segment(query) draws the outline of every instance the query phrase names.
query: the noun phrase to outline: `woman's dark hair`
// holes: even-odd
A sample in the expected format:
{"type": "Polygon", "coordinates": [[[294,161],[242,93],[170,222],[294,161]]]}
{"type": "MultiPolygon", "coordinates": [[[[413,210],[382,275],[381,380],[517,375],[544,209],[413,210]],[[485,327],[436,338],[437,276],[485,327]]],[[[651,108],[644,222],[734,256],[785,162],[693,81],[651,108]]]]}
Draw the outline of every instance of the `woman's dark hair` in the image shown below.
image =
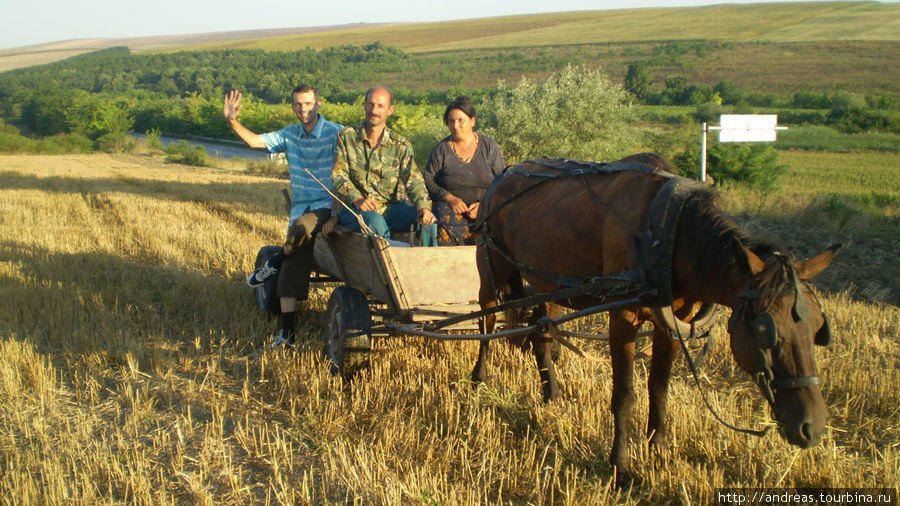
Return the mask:
{"type": "Polygon", "coordinates": [[[466,96],[459,96],[450,103],[445,110],[443,118],[445,124],[447,124],[450,111],[454,109],[459,109],[470,118],[476,117],[475,107],[471,99],[466,96]]]}

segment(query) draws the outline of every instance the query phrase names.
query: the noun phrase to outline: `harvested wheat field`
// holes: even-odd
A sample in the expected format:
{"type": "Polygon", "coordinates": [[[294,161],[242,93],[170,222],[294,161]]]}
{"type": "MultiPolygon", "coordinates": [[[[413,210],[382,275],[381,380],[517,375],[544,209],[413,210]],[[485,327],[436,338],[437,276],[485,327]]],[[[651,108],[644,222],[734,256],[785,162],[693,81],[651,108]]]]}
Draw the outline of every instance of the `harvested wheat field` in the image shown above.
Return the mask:
{"type": "MultiPolygon", "coordinates": [[[[497,343],[489,382],[477,387],[468,380],[478,345],[398,337],[376,342],[371,366],[347,385],[320,358],[325,305],[332,286],[317,285],[300,321],[300,347],[294,352],[260,352],[278,323],[256,308],[244,280],[259,246],[278,243],[285,227],[280,191],[285,181],[230,170],[167,165],[154,155],[0,156],[0,469],[0,498],[7,504],[336,504],[705,504],[715,502],[715,489],[741,487],[900,487],[900,310],[892,304],[862,301],[849,290],[822,291],[820,297],[835,335],[831,347],[815,349],[830,415],[824,443],[807,451],[791,447],[773,430],[761,439],[729,431],[709,414],[682,358],[677,361],[670,390],[670,452],[663,459],[648,455],[644,441],[647,359],[636,366],[639,403],[632,433],[636,481],[630,490],[617,490],[607,458],[612,440],[610,364],[563,354],[559,367],[565,401],[544,406],[532,357],[497,343]]],[[[732,360],[722,319],[713,330],[715,343],[700,378],[709,401],[727,422],[756,430],[772,424],[764,398],[732,360]]],[[[588,352],[607,358],[604,342],[582,342],[588,352]]],[[[603,331],[601,317],[579,322],[582,330],[603,331]]]]}

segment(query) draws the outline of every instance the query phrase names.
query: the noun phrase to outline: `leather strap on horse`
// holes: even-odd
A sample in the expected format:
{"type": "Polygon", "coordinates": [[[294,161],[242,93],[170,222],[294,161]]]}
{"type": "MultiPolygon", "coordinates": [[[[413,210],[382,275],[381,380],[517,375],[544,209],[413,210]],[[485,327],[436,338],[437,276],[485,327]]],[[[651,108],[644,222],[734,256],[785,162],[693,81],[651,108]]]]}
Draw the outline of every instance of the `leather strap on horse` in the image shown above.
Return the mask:
{"type": "MultiPolygon", "coordinates": [[[[536,187],[553,180],[566,177],[582,177],[586,175],[615,173],[628,170],[654,174],[666,177],[674,177],[664,171],[636,163],[620,162],[606,164],[563,159],[554,159],[545,158],[531,161],[532,164],[552,169],[557,172],[546,172],[524,171],[520,169],[521,164],[511,167],[501,176],[495,179],[482,197],[481,208],[488,211],[479,215],[476,228],[479,232],[476,237],[476,242],[487,246],[487,255],[496,253],[519,271],[564,287],[574,287],[583,285],[586,279],[535,268],[516,260],[506,253],[490,234],[488,230],[489,219],[503,208],[522,197],[536,187]],[[538,179],[535,183],[525,188],[504,201],[494,209],[490,204],[495,190],[500,181],[510,175],[514,175],[538,179]]],[[[633,271],[626,271],[607,278],[632,284],[628,291],[618,292],[621,294],[638,292],[646,279],[643,268],[633,271]]],[[[492,269],[491,274],[496,300],[500,300],[492,269]]],[[[636,235],[641,236],[641,232],[636,230],[636,235]]],[[[615,216],[611,209],[605,209],[615,216]]],[[[645,242],[653,242],[644,237],[645,242]]]]}

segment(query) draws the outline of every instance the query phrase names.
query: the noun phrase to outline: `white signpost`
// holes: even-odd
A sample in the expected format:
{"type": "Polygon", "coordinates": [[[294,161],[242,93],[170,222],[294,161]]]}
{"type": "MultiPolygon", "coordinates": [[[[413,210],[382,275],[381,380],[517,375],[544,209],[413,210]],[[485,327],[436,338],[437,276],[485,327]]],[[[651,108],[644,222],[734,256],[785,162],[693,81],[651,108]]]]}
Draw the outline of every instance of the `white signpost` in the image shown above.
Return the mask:
{"type": "Polygon", "coordinates": [[[775,142],[777,130],[786,130],[787,127],[777,126],[777,115],[756,115],[722,114],[720,118],[720,126],[710,126],[704,121],[702,125],[700,172],[699,179],[704,182],[706,178],[707,144],[707,135],[710,130],[719,130],[719,142],[725,143],[734,142],[775,142]]]}

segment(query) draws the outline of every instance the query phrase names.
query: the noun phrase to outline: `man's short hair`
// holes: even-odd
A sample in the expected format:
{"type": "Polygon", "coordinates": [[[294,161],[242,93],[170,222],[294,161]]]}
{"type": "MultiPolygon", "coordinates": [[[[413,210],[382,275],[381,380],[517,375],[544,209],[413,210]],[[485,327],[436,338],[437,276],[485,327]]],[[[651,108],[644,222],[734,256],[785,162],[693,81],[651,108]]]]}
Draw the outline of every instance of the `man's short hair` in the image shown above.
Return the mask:
{"type": "Polygon", "coordinates": [[[314,95],[316,101],[319,101],[320,98],[316,88],[310,85],[305,84],[301,84],[296,86],[291,93],[292,101],[295,94],[312,92],[314,95]]]}
{"type": "Polygon", "coordinates": [[[365,96],[365,100],[367,103],[369,99],[372,92],[376,90],[383,90],[387,92],[389,96],[389,105],[394,105],[394,96],[391,90],[384,86],[374,86],[367,90],[365,96]]]}

